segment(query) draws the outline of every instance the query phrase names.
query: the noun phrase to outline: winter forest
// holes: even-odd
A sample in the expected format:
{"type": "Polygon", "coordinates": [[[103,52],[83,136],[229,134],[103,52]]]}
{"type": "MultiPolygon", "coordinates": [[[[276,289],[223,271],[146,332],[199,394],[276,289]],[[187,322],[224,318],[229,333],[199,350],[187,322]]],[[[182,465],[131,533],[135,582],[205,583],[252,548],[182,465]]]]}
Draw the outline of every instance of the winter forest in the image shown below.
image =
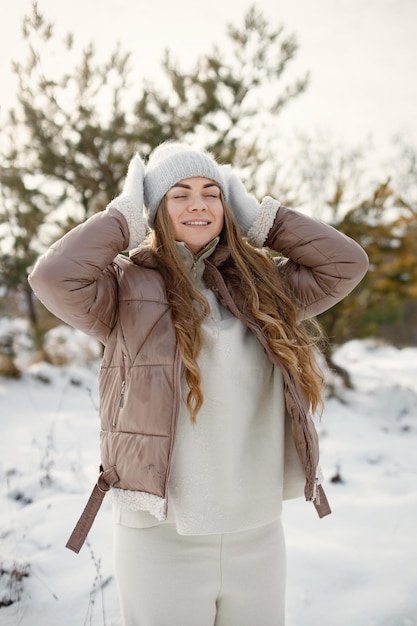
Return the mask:
{"type": "Polygon", "coordinates": [[[284,507],[288,560],[287,626],[417,626],[416,457],[417,429],[417,146],[409,136],[393,137],[388,157],[381,158],[367,141],[349,147],[322,132],[286,134],[279,120],[308,91],[314,67],[299,74],[293,70],[300,43],[289,25],[268,18],[256,4],[240,11],[233,23],[223,24],[215,45],[185,65],[166,49],[161,56],[160,73],[136,81],[131,51],[122,44],[110,42],[106,58],[96,52],[94,41],[80,47],[75,33],[52,21],[39,3],[34,1],[21,23],[22,51],[12,64],[17,87],[13,105],[0,113],[0,626],[120,626],[116,587],[112,572],[111,502],[105,502],[83,550],[77,557],[63,547],[95,483],[99,461],[98,372],[102,346],[61,323],[40,304],[26,279],[38,256],[67,231],[105,207],[121,190],[129,157],[138,151],[145,160],[155,146],[168,139],[189,140],[238,169],[248,189],[259,199],[267,195],[329,223],[359,242],[370,258],[369,271],[357,288],[344,300],[318,318],[328,340],[323,348],[322,365],[326,380],[326,410],[318,424],[325,486],[334,514],[320,522],[305,501],[288,501],[284,507]]]}

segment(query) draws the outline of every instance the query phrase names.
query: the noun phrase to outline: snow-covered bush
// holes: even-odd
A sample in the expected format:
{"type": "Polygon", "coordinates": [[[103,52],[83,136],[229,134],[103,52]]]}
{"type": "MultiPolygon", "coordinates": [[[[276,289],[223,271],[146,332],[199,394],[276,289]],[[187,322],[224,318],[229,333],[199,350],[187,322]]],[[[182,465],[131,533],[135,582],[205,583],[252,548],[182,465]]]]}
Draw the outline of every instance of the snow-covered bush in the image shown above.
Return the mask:
{"type": "Polygon", "coordinates": [[[54,365],[64,365],[69,363],[86,364],[90,363],[101,357],[101,347],[98,341],[88,336],[82,332],[74,329],[66,325],[60,325],[51,330],[45,335],[44,342],[44,349],[50,361],[54,365]]]}

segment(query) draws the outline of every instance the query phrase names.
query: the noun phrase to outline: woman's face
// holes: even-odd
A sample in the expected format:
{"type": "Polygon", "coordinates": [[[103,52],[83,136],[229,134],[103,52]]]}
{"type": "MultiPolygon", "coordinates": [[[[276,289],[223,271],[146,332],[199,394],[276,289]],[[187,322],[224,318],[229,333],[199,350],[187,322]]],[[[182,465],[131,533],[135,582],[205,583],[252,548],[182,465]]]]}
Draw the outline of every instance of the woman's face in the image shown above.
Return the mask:
{"type": "Polygon", "coordinates": [[[198,253],[204,246],[220,234],[224,223],[224,210],[219,186],[213,180],[203,177],[192,177],[179,181],[166,193],[166,205],[176,241],[184,242],[194,254],[198,253]]]}

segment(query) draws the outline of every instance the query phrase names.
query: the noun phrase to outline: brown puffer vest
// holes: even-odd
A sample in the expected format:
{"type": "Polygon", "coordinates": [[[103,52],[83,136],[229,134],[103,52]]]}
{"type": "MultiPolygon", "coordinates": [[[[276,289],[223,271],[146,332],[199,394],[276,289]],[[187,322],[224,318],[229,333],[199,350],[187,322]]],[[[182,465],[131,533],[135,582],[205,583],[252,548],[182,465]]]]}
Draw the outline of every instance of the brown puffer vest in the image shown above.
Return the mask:
{"type": "MultiPolygon", "coordinates": [[[[180,399],[180,360],[164,284],[153,256],[147,248],[140,249],[129,258],[117,255],[128,247],[129,233],[125,219],[117,209],[111,208],[92,217],[59,240],[40,258],[29,279],[32,287],[47,308],[59,318],[102,341],[105,347],[99,378],[101,430],[101,474],[83,514],[67,546],[77,552],[81,548],[105,494],[112,486],[141,492],[166,504],[168,481],[180,399]]],[[[329,226],[281,206],[264,245],[282,253],[275,266],[301,304],[299,319],[317,315],[332,306],[348,294],[362,278],[367,268],[367,257],[359,245],[329,226]]],[[[320,517],[331,512],[316,475],[319,457],[317,433],[309,413],[309,403],[299,383],[291,377],[268,347],[256,324],[241,313],[241,308],[223,279],[222,266],[230,255],[226,247],[219,247],[206,261],[204,280],[224,305],[255,333],[273,363],[283,370],[286,406],[291,419],[294,442],[306,475],[305,498],[313,501],[320,517]]]]}

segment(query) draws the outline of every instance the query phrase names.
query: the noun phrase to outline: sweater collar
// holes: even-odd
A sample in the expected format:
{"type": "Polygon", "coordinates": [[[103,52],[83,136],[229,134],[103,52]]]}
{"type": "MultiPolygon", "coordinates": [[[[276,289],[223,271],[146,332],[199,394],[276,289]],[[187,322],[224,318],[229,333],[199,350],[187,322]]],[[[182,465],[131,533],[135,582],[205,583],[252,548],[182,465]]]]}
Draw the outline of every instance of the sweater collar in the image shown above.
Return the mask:
{"type": "Polygon", "coordinates": [[[185,242],[176,242],[176,246],[179,254],[182,260],[185,265],[196,279],[201,279],[205,268],[204,260],[212,255],[216,248],[219,241],[219,236],[207,243],[196,255],[192,252],[185,242]]]}
{"type": "MultiPolygon", "coordinates": [[[[230,256],[230,252],[227,246],[223,244],[219,244],[220,237],[217,237],[211,241],[195,256],[184,242],[176,242],[177,249],[184,263],[191,270],[195,265],[204,266],[204,261],[210,257],[210,261],[216,266],[221,266],[230,256]]],[[[154,269],[158,268],[156,257],[152,251],[148,240],[145,240],[139,247],[129,252],[130,260],[139,265],[154,269]]]]}
{"type": "Polygon", "coordinates": [[[182,259],[186,266],[190,268],[194,265],[196,265],[199,261],[203,261],[207,258],[213,253],[216,248],[219,241],[219,237],[217,237],[208,243],[196,254],[193,253],[185,242],[176,242],[177,249],[182,259]]]}

